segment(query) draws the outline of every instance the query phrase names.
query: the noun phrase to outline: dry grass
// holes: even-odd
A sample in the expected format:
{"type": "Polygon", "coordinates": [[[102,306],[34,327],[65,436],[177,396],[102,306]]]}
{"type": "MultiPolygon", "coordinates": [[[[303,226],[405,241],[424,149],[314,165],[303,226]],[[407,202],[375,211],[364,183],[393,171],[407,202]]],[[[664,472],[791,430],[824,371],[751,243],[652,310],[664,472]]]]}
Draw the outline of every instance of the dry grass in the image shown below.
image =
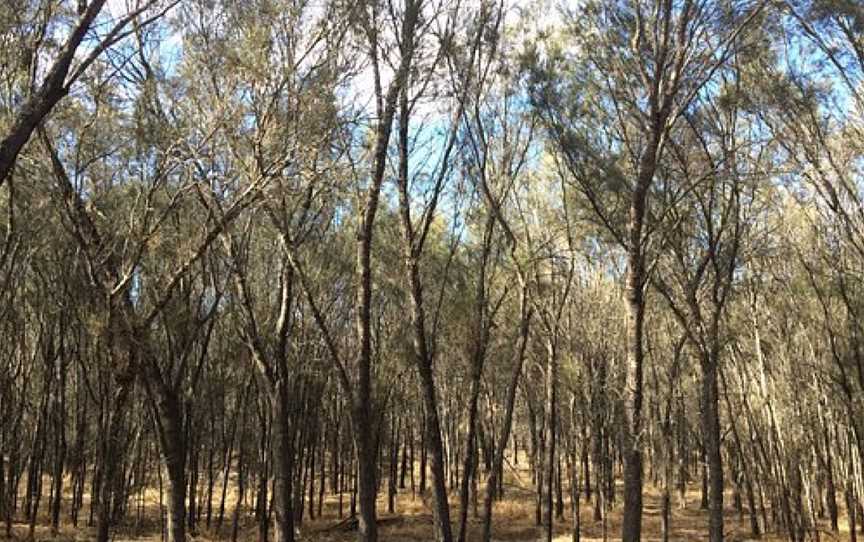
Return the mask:
{"type": "MultiPolygon", "coordinates": [[[[527,473],[508,474],[505,490],[506,498],[495,504],[494,512],[493,539],[499,542],[523,542],[540,540],[543,532],[535,524],[534,491],[527,473]]],[[[428,501],[404,491],[396,499],[395,514],[382,513],[387,508],[386,493],[379,498],[380,538],[385,541],[427,541],[432,539],[432,517],[428,501]]],[[[706,541],[707,512],[698,509],[699,497],[696,487],[689,489],[686,508],[681,508],[673,501],[671,540],[679,541],[706,541]]],[[[337,496],[328,496],[325,500],[322,517],[302,522],[300,540],[328,542],[356,541],[356,533],[333,528],[339,524],[337,496]]],[[[117,529],[114,540],[118,542],[155,542],[160,540],[159,491],[153,490],[145,493],[145,514],[137,525],[134,520],[117,529]]],[[[660,495],[656,488],[648,485],[644,496],[643,541],[660,540],[660,495]]],[[[93,529],[85,527],[76,529],[64,524],[57,536],[52,536],[48,528],[41,524],[35,531],[36,541],[67,542],[93,540],[93,529]]],[[[593,520],[593,506],[583,501],[580,511],[582,542],[603,541],[603,524],[593,520]]],[[[726,539],[737,542],[749,540],[749,522],[746,516],[741,519],[733,509],[726,509],[726,539]]],[[[220,532],[202,530],[191,538],[199,542],[229,541],[232,503],[227,507],[225,522],[220,532]]],[[[621,504],[619,500],[609,514],[607,527],[608,541],[620,540],[621,504]]],[[[556,542],[571,541],[569,503],[565,503],[565,519],[555,523],[556,542]]],[[[472,507],[469,511],[468,541],[480,539],[482,524],[472,507]]],[[[253,519],[246,515],[239,536],[243,542],[257,540],[257,532],[253,519]]],[[[823,540],[848,540],[848,527],[842,523],[839,537],[824,530],[823,540]]],[[[27,526],[18,524],[13,529],[14,539],[25,540],[27,533],[27,526]]],[[[760,539],[767,542],[785,540],[782,534],[770,533],[760,539]]],[[[452,521],[457,522],[458,507],[452,495],[452,521]]],[[[349,496],[344,494],[343,509],[347,514],[349,496]]],[[[82,512],[82,519],[86,521],[86,507],[82,512]]]]}

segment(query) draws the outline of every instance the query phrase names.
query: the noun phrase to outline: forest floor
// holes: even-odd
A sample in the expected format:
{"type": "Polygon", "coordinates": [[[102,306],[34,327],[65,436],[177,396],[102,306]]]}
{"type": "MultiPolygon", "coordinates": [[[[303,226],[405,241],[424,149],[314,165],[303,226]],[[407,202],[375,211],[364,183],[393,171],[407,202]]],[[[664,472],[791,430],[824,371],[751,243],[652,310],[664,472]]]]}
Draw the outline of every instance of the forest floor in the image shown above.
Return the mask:
{"type": "MultiPolygon", "coordinates": [[[[508,477],[504,499],[496,503],[494,511],[493,540],[497,542],[532,542],[541,540],[544,531],[535,524],[535,494],[527,474],[527,485],[524,477],[508,477]]],[[[432,540],[432,519],[429,498],[413,497],[410,490],[402,490],[396,499],[395,514],[387,514],[386,486],[379,499],[379,539],[388,542],[416,542],[432,540]]],[[[674,495],[672,500],[671,541],[695,541],[708,540],[706,532],[708,520],[707,510],[700,510],[700,497],[698,486],[688,488],[686,507],[680,507],[674,495]]],[[[356,540],[356,532],[345,527],[346,522],[338,517],[338,498],[329,495],[325,500],[322,515],[314,520],[305,519],[300,530],[299,541],[346,542],[356,540]]],[[[145,495],[146,507],[143,516],[116,530],[113,542],[156,542],[161,540],[158,490],[145,495]]],[[[659,491],[648,482],[644,492],[643,541],[660,541],[661,523],[661,501],[659,491]]],[[[58,535],[50,536],[46,517],[36,529],[34,540],[49,542],[75,542],[93,540],[93,529],[63,525],[58,535]]],[[[725,526],[726,538],[732,542],[752,540],[746,511],[741,517],[731,506],[731,495],[726,496],[725,526]]],[[[603,523],[593,520],[593,505],[581,499],[581,542],[603,542],[603,523]]],[[[197,542],[213,542],[231,540],[231,505],[226,512],[225,524],[219,531],[203,529],[190,538],[197,542]]],[[[554,542],[572,541],[572,520],[569,503],[565,501],[564,518],[556,521],[554,542]]],[[[620,540],[621,508],[620,498],[609,514],[606,528],[608,541],[620,540]]],[[[820,539],[825,541],[848,540],[848,527],[845,522],[845,516],[841,515],[840,533],[830,533],[826,522],[820,525],[820,539]]],[[[238,539],[242,542],[257,540],[257,529],[253,518],[249,516],[242,525],[238,539]]],[[[469,510],[468,542],[481,539],[482,520],[469,510]]],[[[27,525],[14,524],[13,540],[27,540],[27,525]]],[[[768,533],[758,540],[765,542],[787,540],[783,533],[768,533]]],[[[458,520],[457,496],[451,495],[453,522],[458,520]]],[[[349,494],[344,496],[344,509],[347,514],[349,494]]],[[[86,518],[87,505],[81,514],[86,518]]]]}

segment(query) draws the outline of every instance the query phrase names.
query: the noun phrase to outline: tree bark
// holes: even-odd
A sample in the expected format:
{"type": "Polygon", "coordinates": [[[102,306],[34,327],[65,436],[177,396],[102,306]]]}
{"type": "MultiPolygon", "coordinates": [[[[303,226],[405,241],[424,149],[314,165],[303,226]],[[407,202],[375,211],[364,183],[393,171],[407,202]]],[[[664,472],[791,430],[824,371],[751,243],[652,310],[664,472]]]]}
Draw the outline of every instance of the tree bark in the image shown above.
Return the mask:
{"type": "Polygon", "coordinates": [[[156,399],[157,421],[157,429],[160,441],[163,463],[166,469],[168,478],[168,513],[167,538],[168,542],[185,542],[186,538],[186,442],[183,425],[183,416],[179,398],[176,393],[163,388],[156,399]]]}
{"type": "Polygon", "coordinates": [[[17,113],[7,133],[0,142],[0,186],[6,181],[14,166],[20,152],[38,126],[54,107],[69,91],[66,80],[77,50],[106,2],[106,0],[92,0],[69,36],[36,92],[28,98],[17,113]]]}
{"type": "Polygon", "coordinates": [[[106,434],[101,445],[100,460],[101,467],[98,501],[96,508],[97,522],[96,542],[109,542],[110,529],[113,523],[112,510],[113,496],[116,486],[115,482],[118,474],[120,444],[123,437],[125,421],[123,414],[134,384],[134,375],[128,366],[116,383],[116,393],[111,404],[113,409],[108,415],[106,426],[106,434]]]}
{"type": "Polygon", "coordinates": [[[491,542],[492,508],[494,498],[503,467],[504,456],[512,427],[513,415],[518,385],[521,376],[529,337],[531,313],[527,297],[527,286],[522,283],[520,295],[520,329],[519,342],[513,370],[506,393],[504,416],[498,443],[494,451],[493,465],[486,483],[484,503],[482,542],[491,542]]]}
{"type": "Polygon", "coordinates": [[[378,534],[377,527],[376,502],[377,494],[376,468],[377,448],[371,416],[371,409],[367,397],[365,401],[355,399],[352,408],[355,446],[357,450],[358,467],[357,471],[357,507],[359,512],[358,525],[358,539],[363,542],[376,542],[378,534]]]}
{"type": "Polygon", "coordinates": [[[546,489],[545,502],[546,514],[545,518],[546,524],[546,542],[552,542],[554,521],[553,496],[556,477],[555,470],[557,461],[556,452],[557,406],[557,353],[554,342],[555,337],[548,337],[547,342],[547,362],[546,375],[547,379],[546,388],[547,395],[546,400],[546,449],[547,453],[546,464],[546,489]]]}
{"type": "Polygon", "coordinates": [[[643,331],[645,308],[643,287],[644,281],[644,257],[641,246],[643,237],[641,233],[645,202],[644,198],[640,201],[635,201],[631,213],[631,243],[628,261],[627,298],[629,313],[627,324],[627,357],[624,395],[625,399],[624,409],[626,426],[624,432],[624,508],[622,524],[622,542],[640,542],[641,536],[643,465],[641,435],[642,430],[643,374],[644,357],[643,342],[643,331]]]}
{"type": "Polygon", "coordinates": [[[293,444],[293,434],[290,421],[289,400],[285,382],[280,382],[276,387],[275,393],[271,394],[274,432],[273,505],[275,518],[274,523],[274,542],[294,542],[293,486],[294,455],[293,444]]]}
{"type": "Polygon", "coordinates": [[[702,411],[702,417],[703,435],[708,472],[709,538],[710,542],[723,542],[723,500],[724,478],[721,451],[719,409],[719,402],[718,371],[716,358],[704,360],[703,365],[702,391],[704,403],[702,411]]]}
{"type": "Polygon", "coordinates": [[[624,397],[624,414],[626,427],[623,434],[624,452],[624,508],[622,524],[622,542],[639,542],[641,538],[643,467],[642,444],[641,436],[643,427],[642,420],[644,350],[645,286],[646,278],[643,228],[644,230],[649,190],[654,178],[662,131],[666,118],[658,115],[655,119],[649,141],[640,158],[637,182],[630,203],[628,230],[626,296],[628,309],[627,330],[627,350],[624,397]]]}

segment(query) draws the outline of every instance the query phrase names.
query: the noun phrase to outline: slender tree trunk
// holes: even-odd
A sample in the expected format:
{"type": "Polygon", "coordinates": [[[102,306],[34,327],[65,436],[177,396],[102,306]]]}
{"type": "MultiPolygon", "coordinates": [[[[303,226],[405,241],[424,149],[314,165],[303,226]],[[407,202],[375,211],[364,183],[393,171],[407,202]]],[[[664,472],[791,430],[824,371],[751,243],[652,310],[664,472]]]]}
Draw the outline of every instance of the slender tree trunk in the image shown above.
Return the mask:
{"type": "MultiPolygon", "coordinates": [[[[214,466],[216,448],[215,435],[215,428],[211,423],[211,436],[207,462],[207,487],[206,496],[205,527],[209,530],[212,522],[213,502],[213,498],[215,486],[215,464],[214,466]]],[[[211,418],[212,421],[212,413],[211,418]]]]}
{"type": "Polygon", "coordinates": [[[275,517],[274,526],[274,542],[294,542],[293,483],[294,460],[293,435],[290,419],[289,400],[285,382],[279,381],[276,385],[275,393],[271,394],[272,401],[274,437],[273,494],[273,504],[275,517]]]}
{"type": "Polygon", "coordinates": [[[476,457],[476,431],[478,406],[482,373],[482,361],[475,359],[472,365],[471,384],[468,409],[468,425],[465,443],[465,455],[463,467],[463,477],[460,489],[460,514],[459,519],[458,542],[465,542],[467,534],[467,522],[470,485],[474,470],[477,464],[476,457]]]}
{"type": "Polygon", "coordinates": [[[627,296],[629,315],[627,322],[627,358],[624,397],[625,428],[624,435],[624,508],[622,524],[622,542],[639,542],[641,537],[643,466],[641,435],[642,431],[643,373],[644,356],[643,345],[643,331],[645,311],[644,290],[644,256],[642,252],[642,222],[645,210],[645,195],[640,198],[635,198],[631,212],[631,231],[628,263],[627,296]]]}
{"type": "Polygon", "coordinates": [[[581,538],[581,525],[580,502],[580,492],[578,476],[580,465],[575,451],[570,453],[569,473],[570,471],[570,494],[572,522],[572,534],[571,538],[572,542],[580,542],[581,538]]]}
{"type": "Polygon", "coordinates": [[[318,436],[320,428],[313,431],[309,439],[308,466],[308,478],[309,482],[308,489],[308,512],[310,520],[315,520],[315,514],[314,498],[315,494],[315,462],[317,450],[318,436]]]}
{"type": "Polygon", "coordinates": [[[113,410],[109,412],[106,424],[107,431],[102,444],[100,461],[101,467],[100,479],[96,509],[97,525],[96,542],[109,542],[110,529],[113,523],[112,511],[113,495],[117,484],[115,482],[118,475],[118,468],[120,464],[120,445],[123,438],[125,420],[123,415],[134,384],[134,377],[131,372],[131,368],[127,367],[125,374],[118,378],[116,392],[111,403],[113,410]]]}
{"type": "Polygon", "coordinates": [[[395,500],[397,492],[397,478],[399,442],[396,417],[392,415],[391,420],[390,443],[388,467],[388,513],[392,514],[395,513],[395,500]]]}
{"type": "Polygon", "coordinates": [[[319,477],[317,511],[317,517],[322,517],[325,492],[326,488],[326,469],[327,465],[326,460],[326,445],[328,441],[326,432],[322,432],[320,444],[318,447],[320,455],[318,465],[319,463],[319,477]]]}
{"type": "Polygon", "coordinates": [[[654,179],[661,142],[672,104],[665,97],[661,106],[657,95],[649,91],[649,101],[654,112],[646,146],[640,155],[636,182],[630,201],[626,243],[627,257],[626,295],[628,305],[624,406],[625,429],[623,434],[624,486],[624,507],[622,523],[622,542],[637,542],[641,540],[643,468],[642,443],[641,439],[643,427],[642,416],[644,351],[645,287],[646,283],[645,224],[650,189],[654,179]]]}
{"type": "Polygon", "coordinates": [[[450,542],[452,538],[444,464],[445,458],[439,418],[437,410],[437,402],[431,368],[425,365],[420,367],[421,385],[424,397],[425,405],[427,440],[429,444],[433,489],[435,497],[434,514],[434,519],[436,526],[436,539],[440,542],[450,542]]]}
{"type": "Polygon", "coordinates": [[[838,507],[836,497],[836,487],[834,479],[832,453],[828,427],[823,420],[823,434],[826,460],[825,464],[826,486],[826,500],[830,521],[832,531],[836,533],[839,529],[838,522],[838,507]]]}
{"type": "Polygon", "coordinates": [[[223,457],[222,479],[222,483],[219,508],[217,513],[216,530],[218,531],[222,529],[227,498],[227,491],[233,457],[235,435],[237,424],[237,413],[235,412],[232,423],[232,428],[229,441],[223,457]]]}
{"type": "Polygon", "coordinates": [[[183,416],[179,400],[176,394],[169,390],[165,389],[159,391],[156,408],[158,415],[157,425],[162,453],[162,457],[168,477],[168,514],[167,537],[168,542],[185,542],[186,538],[186,443],[183,426],[183,416]]]}
{"type": "Polygon", "coordinates": [[[703,363],[703,374],[702,391],[704,404],[702,412],[703,416],[702,422],[705,451],[708,469],[709,539],[712,542],[723,542],[723,501],[724,479],[721,451],[721,443],[719,409],[719,397],[717,355],[716,349],[703,363]]]}
{"type": "Polygon", "coordinates": [[[498,443],[494,451],[493,465],[486,483],[484,503],[482,542],[490,542],[491,538],[492,514],[492,506],[496,490],[503,467],[504,456],[509,439],[511,430],[518,383],[521,377],[529,335],[530,327],[531,311],[528,305],[527,288],[523,283],[521,287],[520,300],[520,331],[518,351],[510,381],[506,393],[504,416],[498,443]]]}
{"type": "Polygon", "coordinates": [[[426,417],[422,416],[422,424],[420,434],[420,451],[419,474],[419,491],[421,495],[425,494],[427,485],[428,457],[428,450],[426,432],[426,417]]]}
{"type": "Polygon", "coordinates": [[[260,435],[258,445],[258,450],[257,489],[255,497],[255,517],[257,524],[257,536],[258,542],[267,542],[269,534],[269,515],[268,500],[269,486],[268,482],[269,478],[269,454],[270,450],[268,434],[269,429],[268,424],[268,413],[265,411],[259,411],[260,435]]]}
{"type": "Polygon", "coordinates": [[[547,453],[546,464],[546,493],[545,498],[546,518],[546,542],[552,542],[555,513],[553,507],[553,497],[555,481],[555,467],[557,462],[556,451],[557,405],[557,352],[553,342],[555,338],[549,337],[547,347],[547,381],[546,414],[547,418],[546,427],[546,449],[547,453]]]}
{"type": "Polygon", "coordinates": [[[464,475],[460,490],[460,510],[458,542],[465,542],[467,527],[467,513],[470,484],[479,463],[477,459],[477,427],[478,407],[483,369],[485,362],[489,330],[487,315],[488,308],[486,279],[490,248],[496,222],[494,213],[489,212],[486,218],[480,267],[474,303],[473,343],[471,361],[470,386],[468,410],[468,425],[465,443],[465,455],[463,469],[464,475]]]}
{"type": "Polygon", "coordinates": [[[371,411],[367,396],[366,401],[354,401],[353,408],[353,416],[354,438],[357,451],[358,466],[356,479],[357,495],[357,505],[359,513],[358,524],[358,539],[363,542],[377,542],[377,517],[376,510],[377,488],[376,472],[377,466],[377,446],[371,416],[371,411]]]}
{"type": "MultiPolygon", "coordinates": [[[[232,516],[231,542],[236,542],[238,538],[240,516],[245,496],[246,482],[245,448],[243,441],[243,435],[245,431],[241,429],[241,436],[239,444],[238,462],[237,469],[237,480],[236,501],[232,516]]],[[[243,427],[245,430],[245,415],[243,416],[243,427]]]]}
{"type": "Polygon", "coordinates": [[[641,217],[644,212],[644,200],[637,210],[631,210],[631,215],[638,215],[640,220],[630,219],[635,223],[630,228],[639,232],[631,236],[631,242],[628,275],[628,305],[630,314],[627,323],[628,342],[625,387],[625,414],[626,426],[624,434],[624,508],[622,524],[622,542],[639,542],[641,538],[643,465],[641,434],[642,430],[643,374],[643,331],[645,308],[643,287],[644,279],[644,257],[638,245],[642,244],[641,225],[641,217]]]}
{"type": "Polygon", "coordinates": [[[187,413],[187,418],[188,422],[186,427],[188,466],[187,470],[188,474],[188,489],[187,494],[188,498],[187,511],[187,527],[191,537],[196,535],[199,512],[199,496],[198,492],[200,448],[198,441],[200,437],[196,436],[191,433],[193,421],[191,413],[187,413]]]}
{"type": "MultiPolygon", "coordinates": [[[[5,464],[5,451],[6,438],[4,428],[0,424],[0,521],[6,521],[7,503],[6,479],[5,464]]],[[[3,393],[7,393],[5,389],[3,393]]]]}
{"type": "MultiPolygon", "coordinates": [[[[372,365],[372,248],[374,233],[374,225],[387,163],[389,143],[398,101],[408,83],[414,52],[414,33],[419,20],[420,6],[416,1],[410,0],[406,5],[401,23],[403,32],[400,63],[385,95],[378,93],[379,119],[376,131],[370,184],[363,200],[363,212],[356,231],[356,336],[358,344],[356,389],[345,389],[346,394],[351,395],[353,427],[359,467],[358,480],[358,496],[360,512],[358,536],[362,542],[377,542],[376,495],[376,473],[377,439],[374,434],[373,414],[372,365]]],[[[375,39],[376,34],[370,30],[371,46],[377,51],[379,45],[375,39]]],[[[350,385],[346,380],[343,384],[346,388],[350,385]]],[[[377,60],[373,67],[378,68],[377,60]]]]}
{"type": "MultiPolygon", "coordinates": [[[[66,435],[66,405],[65,401],[66,389],[66,372],[63,360],[58,360],[58,385],[54,416],[55,426],[54,436],[55,440],[54,459],[52,478],[52,487],[53,499],[51,503],[51,530],[55,535],[59,530],[60,518],[63,489],[64,466],[66,461],[67,442],[66,435]]],[[[0,495],[2,495],[2,480],[0,480],[0,495]]],[[[2,472],[2,464],[0,464],[0,472],[2,472]]]]}

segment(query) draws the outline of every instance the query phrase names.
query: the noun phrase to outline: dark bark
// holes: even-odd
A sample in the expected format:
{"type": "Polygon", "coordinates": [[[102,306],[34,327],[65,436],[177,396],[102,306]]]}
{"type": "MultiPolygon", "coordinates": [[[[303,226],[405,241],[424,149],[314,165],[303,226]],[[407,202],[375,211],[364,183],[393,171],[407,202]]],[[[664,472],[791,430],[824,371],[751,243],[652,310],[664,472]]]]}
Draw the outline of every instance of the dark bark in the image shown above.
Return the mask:
{"type": "Polygon", "coordinates": [[[463,468],[463,479],[460,488],[460,512],[457,542],[466,542],[468,505],[470,484],[478,464],[476,447],[477,433],[478,404],[481,388],[481,383],[486,356],[490,325],[486,278],[493,234],[496,222],[493,213],[488,213],[485,224],[481,259],[474,302],[474,324],[471,356],[469,401],[468,406],[468,425],[465,440],[465,454],[463,468]]]}
{"type": "Polygon", "coordinates": [[[547,455],[545,460],[546,472],[544,477],[546,481],[545,510],[546,542],[552,542],[554,522],[553,496],[556,477],[555,472],[557,461],[556,451],[557,437],[556,433],[557,427],[557,382],[558,378],[557,359],[557,350],[554,343],[554,338],[550,337],[547,344],[546,391],[546,435],[545,442],[547,455]]]}
{"type": "Polygon", "coordinates": [[[628,309],[627,328],[627,357],[625,373],[624,408],[625,429],[623,434],[624,480],[624,507],[622,523],[622,542],[638,542],[641,537],[643,468],[642,444],[641,437],[643,428],[642,415],[643,391],[645,298],[646,271],[646,261],[644,233],[649,190],[653,182],[662,135],[669,112],[665,115],[655,117],[648,143],[640,158],[635,188],[630,201],[627,246],[627,263],[626,296],[628,309]]]}
{"type": "Polygon", "coordinates": [[[644,198],[634,203],[631,209],[631,243],[628,264],[627,296],[629,312],[627,323],[628,340],[625,388],[625,419],[626,427],[624,433],[624,508],[622,524],[622,542],[639,542],[641,538],[643,467],[642,446],[640,435],[642,434],[643,368],[644,363],[643,332],[645,309],[644,298],[644,256],[642,252],[642,222],[644,214],[644,198]]]}
{"type": "Polygon", "coordinates": [[[14,166],[19,153],[29,140],[34,131],[55,106],[69,91],[67,78],[77,50],[105,4],[107,0],[91,0],[86,9],[63,45],[41,84],[34,94],[28,97],[16,114],[11,126],[0,142],[0,186],[6,181],[14,166]]]}
{"type": "Polygon", "coordinates": [[[397,422],[394,416],[391,420],[390,442],[388,468],[388,513],[392,514],[395,513],[395,500],[397,492],[397,466],[399,446],[398,439],[397,422]]]}
{"type": "Polygon", "coordinates": [[[188,467],[188,487],[187,494],[188,498],[187,511],[187,527],[191,537],[196,535],[197,525],[199,514],[199,497],[198,492],[199,470],[200,447],[198,443],[200,437],[192,435],[192,414],[187,412],[186,437],[188,443],[187,447],[188,467]]]}
{"type": "Polygon", "coordinates": [[[173,391],[162,389],[159,396],[156,400],[156,409],[157,430],[163,462],[165,466],[168,478],[168,487],[167,538],[168,542],[186,542],[186,440],[184,430],[183,415],[179,397],[173,391]]]}
{"type": "Polygon", "coordinates": [[[521,377],[529,336],[531,316],[531,311],[527,297],[527,286],[522,284],[520,292],[520,329],[518,346],[512,374],[506,391],[504,411],[504,416],[497,446],[494,451],[493,465],[486,483],[484,502],[482,542],[490,542],[491,538],[492,516],[492,506],[499,480],[503,471],[504,456],[511,431],[518,384],[521,377]]]}
{"type": "MultiPolygon", "coordinates": [[[[54,411],[54,461],[52,475],[52,488],[53,500],[51,504],[51,531],[55,534],[59,531],[61,507],[63,496],[63,479],[67,448],[66,425],[66,372],[65,361],[62,355],[57,360],[57,387],[54,411]]],[[[0,481],[0,495],[2,495],[2,481],[0,481]]],[[[0,472],[2,472],[2,465],[0,465],[0,472]]]]}
{"type": "MultiPolygon", "coordinates": [[[[762,535],[758,520],[753,478],[753,467],[745,456],[742,442],[736,424],[732,423],[731,428],[733,440],[741,468],[741,476],[743,481],[747,502],[751,534],[754,538],[758,538],[762,535]]],[[[724,390],[728,390],[725,376],[723,372],[719,370],[719,374],[724,390]]],[[[728,410],[732,411],[728,391],[724,395],[728,410]]]]}
{"type": "Polygon", "coordinates": [[[839,529],[838,524],[838,507],[836,497],[836,487],[834,479],[834,473],[830,439],[828,427],[823,420],[823,434],[825,449],[825,467],[824,465],[826,480],[826,503],[828,510],[830,520],[831,530],[836,533],[839,529]]]}
{"type": "Polygon", "coordinates": [[[211,422],[210,427],[210,442],[207,459],[207,479],[206,504],[204,513],[205,515],[205,527],[209,530],[212,522],[213,508],[213,501],[215,485],[215,478],[216,474],[215,470],[216,440],[216,435],[214,419],[215,415],[211,411],[210,418],[211,422]]]}
{"type": "Polygon", "coordinates": [[[272,395],[274,460],[273,471],[274,542],[293,542],[295,532],[293,506],[293,475],[294,467],[293,430],[290,420],[290,404],[288,394],[284,382],[277,386],[275,395],[272,395]]]}
{"type": "Polygon", "coordinates": [[[702,392],[704,400],[702,425],[708,471],[709,536],[710,542],[723,542],[723,500],[724,478],[721,451],[721,441],[719,413],[719,392],[716,361],[705,361],[703,368],[703,388],[702,392]]]}
{"type": "Polygon", "coordinates": [[[114,521],[112,510],[117,477],[123,473],[120,468],[120,457],[121,443],[124,438],[125,428],[125,419],[124,414],[134,383],[134,374],[129,366],[122,372],[116,383],[117,388],[111,402],[112,409],[108,414],[106,425],[106,433],[100,446],[100,482],[98,486],[98,501],[96,505],[97,527],[96,542],[108,542],[110,531],[114,521]]]}
{"type": "Polygon", "coordinates": [[[571,452],[569,456],[569,469],[570,477],[569,477],[572,524],[572,529],[571,538],[572,542],[580,542],[581,538],[581,524],[580,501],[580,492],[578,474],[580,466],[575,452],[571,452]]]}
{"type": "Polygon", "coordinates": [[[356,476],[358,517],[358,532],[359,540],[366,542],[376,542],[378,537],[376,508],[377,490],[376,471],[377,443],[374,435],[375,431],[371,420],[372,416],[371,410],[367,397],[367,402],[362,402],[355,400],[352,406],[353,414],[354,439],[357,451],[358,471],[356,476]]]}
{"type": "MultiPolygon", "coordinates": [[[[401,461],[399,469],[399,476],[398,489],[406,489],[406,476],[408,469],[408,459],[409,445],[408,441],[411,437],[410,431],[408,428],[409,424],[406,421],[404,430],[407,434],[404,436],[401,450],[401,461]]],[[[413,467],[413,461],[412,463],[412,469],[413,467]]]]}
{"type": "MultiPolygon", "coordinates": [[[[237,467],[237,479],[236,502],[232,515],[232,520],[231,541],[235,542],[238,540],[240,517],[246,490],[247,469],[245,460],[246,458],[246,449],[244,442],[245,430],[241,431],[241,438],[239,444],[239,449],[237,467]]],[[[245,413],[242,425],[245,428],[245,413]]]]}
{"type": "Polygon", "coordinates": [[[426,419],[427,439],[429,443],[429,451],[431,462],[432,483],[435,497],[434,518],[437,533],[435,538],[440,542],[450,542],[452,538],[444,465],[444,451],[437,408],[437,401],[431,367],[421,369],[421,382],[426,410],[426,419]]]}
{"type": "MultiPolygon", "coordinates": [[[[371,181],[363,199],[363,210],[356,232],[356,312],[355,321],[357,341],[359,346],[356,358],[357,381],[352,387],[346,379],[342,380],[344,391],[352,399],[351,410],[358,464],[359,541],[378,542],[376,505],[377,487],[376,477],[377,441],[373,419],[375,413],[372,383],[372,251],[374,228],[387,161],[388,148],[398,101],[408,83],[414,55],[414,34],[418,24],[420,7],[414,0],[408,0],[401,21],[393,22],[401,25],[402,39],[400,49],[401,57],[393,80],[383,96],[379,85],[376,89],[379,119],[376,129],[371,181]]],[[[373,53],[373,69],[380,85],[377,32],[368,27],[373,53]]]]}

